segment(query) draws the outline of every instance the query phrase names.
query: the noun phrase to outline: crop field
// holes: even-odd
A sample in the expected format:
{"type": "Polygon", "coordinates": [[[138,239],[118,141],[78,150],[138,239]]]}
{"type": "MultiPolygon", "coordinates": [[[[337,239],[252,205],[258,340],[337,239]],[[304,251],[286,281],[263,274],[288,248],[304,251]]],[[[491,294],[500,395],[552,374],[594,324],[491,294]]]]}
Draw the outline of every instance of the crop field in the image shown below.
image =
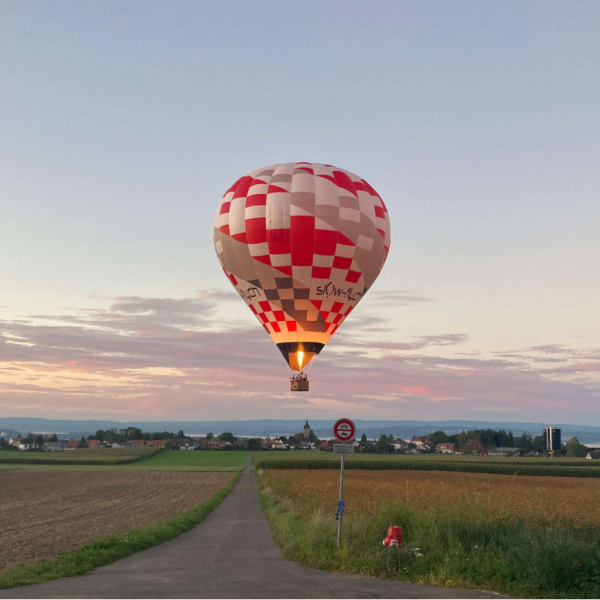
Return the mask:
{"type": "MultiPolygon", "coordinates": [[[[568,479],[552,477],[519,477],[470,473],[411,471],[372,471],[350,470],[345,475],[345,497],[348,517],[372,515],[389,504],[418,506],[430,513],[449,510],[496,516],[511,515],[536,521],[542,518],[567,518],[578,524],[600,524],[600,479],[568,479]]],[[[263,472],[264,485],[273,491],[278,498],[292,503],[302,517],[328,518],[336,509],[339,491],[339,472],[327,470],[303,471],[274,470],[263,472]]]]}
{"type": "Polygon", "coordinates": [[[0,465],[5,464],[98,464],[123,464],[146,459],[161,451],[153,448],[127,449],[129,448],[111,449],[105,448],[101,449],[79,449],[60,452],[33,452],[9,451],[0,453],[0,465]]]}
{"type": "MultiPolygon", "coordinates": [[[[356,452],[355,454],[346,456],[346,463],[357,461],[371,461],[378,462],[382,461],[437,462],[441,461],[450,463],[459,462],[464,462],[472,464],[486,464],[490,463],[509,464],[519,464],[551,466],[594,466],[600,469],[600,461],[594,461],[583,458],[543,457],[485,457],[465,455],[455,455],[431,453],[417,454],[406,454],[398,453],[388,454],[366,453],[356,452]]],[[[331,452],[323,451],[298,451],[270,450],[253,453],[254,461],[271,460],[308,460],[329,461],[334,460],[339,463],[340,458],[331,452]]]]}
{"type": "MultiPolygon", "coordinates": [[[[599,462],[584,459],[508,458],[497,458],[437,455],[406,455],[357,454],[347,457],[346,468],[350,470],[403,470],[465,472],[528,476],[554,476],[588,478],[600,478],[600,466],[599,462]]],[[[339,470],[340,459],[331,453],[321,452],[263,452],[254,457],[254,463],[257,469],[300,469],[319,470],[326,469],[339,470]]]]}
{"type": "Polygon", "coordinates": [[[189,510],[211,497],[235,476],[231,473],[129,472],[104,470],[100,471],[44,470],[17,470],[0,472],[0,572],[17,563],[50,560],[95,540],[154,524],[189,510]]]}
{"type": "Polygon", "coordinates": [[[343,522],[343,545],[339,550],[335,544],[337,523],[334,518],[339,492],[339,469],[258,469],[262,503],[276,541],[283,549],[285,557],[318,569],[357,573],[396,580],[489,590],[516,596],[547,598],[600,598],[600,480],[592,478],[506,476],[475,473],[410,470],[346,470],[344,491],[346,509],[343,522]],[[404,535],[403,546],[390,551],[381,544],[390,524],[402,526],[404,535]]]}

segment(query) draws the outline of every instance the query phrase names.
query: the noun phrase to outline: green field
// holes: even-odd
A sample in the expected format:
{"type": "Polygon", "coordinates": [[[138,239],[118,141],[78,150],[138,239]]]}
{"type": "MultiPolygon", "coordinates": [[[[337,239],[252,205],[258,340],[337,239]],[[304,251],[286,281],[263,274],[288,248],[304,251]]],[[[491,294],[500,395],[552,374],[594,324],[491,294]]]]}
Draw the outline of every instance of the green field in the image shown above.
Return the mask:
{"type": "Polygon", "coordinates": [[[180,471],[219,471],[226,472],[243,470],[247,460],[248,453],[244,451],[235,451],[217,450],[215,451],[165,451],[139,463],[121,466],[121,469],[180,471]]]}
{"type": "Polygon", "coordinates": [[[122,464],[144,460],[160,451],[160,449],[150,448],[130,449],[126,448],[114,449],[104,448],[100,449],[81,449],[59,452],[33,452],[11,451],[0,452],[0,465],[7,464],[35,464],[39,465],[46,464],[106,464],[122,464]]]}
{"type": "MultiPolygon", "coordinates": [[[[70,452],[55,453],[60,456],[67,455],[63,460],[52,460],[44,463],[39,460],[12,460],[4,464],[0,458],[0,471],[11,469],[73,469],[100,470],[104,469],[119,470],[193,471],[237,472],[243,470],[247,460],[247,451],[188,451],[144,449],[136,450],[115,449],[89,450],[83,449],[70,452]],[[77,460],[77,453],[83,453],[84,458],[77,460]],[[95,456],[97,460],[91,460],[89,456],[95,456]],[[112,456],[113,452],[120,453],[112,456]]],[[[16,454],[20,455],[29,454],[44,458],[48,453],[7,452],[6,454],[16,454]]]]}
{"type": "MultiPolygon", "coordinates": [[[[346,457],[346,469],[378,470],[460,471],[465,472],[510,475],[545,476],[600,478],[600,463],[585,459],[557,458],[499,458],[446,455],[374,454],[365,454],[361,453],[346,457]]],[[[330,452],[298,452],[274,451],[254,454],[254,466],[259,469],[339,469],[340,458],[330,452]]]]}
{"type": "MultiPolygon", "coordinates": [[[[346,457],[346,461],[433,461],[478,463],[487,464],[491,462],[503,464],[527,464],[553,466],[590,466],[600,467],[600,461],[594,461],[583,458],[529,457],[518,458],[508,457],[486,457],[463,455],[426,454],[381,454],[357,452],[346,457]]],[[[303,460],[340,460],[339,456],[327,451],[302,451],[270,450],[269,451],[253,452],[253,461],[266,459],[303,460]]]]}

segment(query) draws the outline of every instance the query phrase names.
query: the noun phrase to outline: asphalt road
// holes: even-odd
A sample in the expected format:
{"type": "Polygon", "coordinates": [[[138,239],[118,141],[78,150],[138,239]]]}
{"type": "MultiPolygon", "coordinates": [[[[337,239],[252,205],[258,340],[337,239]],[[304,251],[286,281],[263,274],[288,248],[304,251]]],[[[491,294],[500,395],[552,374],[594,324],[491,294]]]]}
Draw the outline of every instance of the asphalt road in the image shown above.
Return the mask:
{"type": "Polygon", "coordinates": [[[357,575],[325,572],[308,568],[282,558],[281,550],[274,542],[266,519],[260,506],[257,483],[249,462],[233,491],[202,523],[173,540],[118,561],[84,576],[59,579],[46,583],[0,591],[0,598],[493,598],[498,596],[491,593],[380,580],[357,575]]]}

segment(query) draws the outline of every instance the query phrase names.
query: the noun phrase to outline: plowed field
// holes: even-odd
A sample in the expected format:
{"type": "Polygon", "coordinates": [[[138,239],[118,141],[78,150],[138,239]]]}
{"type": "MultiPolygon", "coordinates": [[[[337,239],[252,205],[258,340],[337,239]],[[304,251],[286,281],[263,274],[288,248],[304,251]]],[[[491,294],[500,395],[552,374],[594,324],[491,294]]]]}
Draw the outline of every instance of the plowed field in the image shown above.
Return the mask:
{"type": "MultiPolygon", "coordinates": [[[[386,504],[399,503],[433,512],[441,510],[468,510],[470,514],[479,512],[495,515],[506,514],[526,518],[564,517],[578,524],[600,524],[600,480],[556,477],[538,477],[495,475],[472,473],[413,471],[372,471],[346,470],[344,492],[347,515],[373,514],[386,504]]],[[[280,498],[290,503],[302,516],[330,518],[335,511],[339,492],[339,471],[317,470],[264,470],[263,475],[264,484],[280,498]]]]}
{"type": "Polygon", "coordinates": [[[105,471],[27,471],[0,471],[0,571],[16,563],[51,559],[95,540],[149,525],[180,514],[208,499],[233,477],[233,473],[105,471]]]}

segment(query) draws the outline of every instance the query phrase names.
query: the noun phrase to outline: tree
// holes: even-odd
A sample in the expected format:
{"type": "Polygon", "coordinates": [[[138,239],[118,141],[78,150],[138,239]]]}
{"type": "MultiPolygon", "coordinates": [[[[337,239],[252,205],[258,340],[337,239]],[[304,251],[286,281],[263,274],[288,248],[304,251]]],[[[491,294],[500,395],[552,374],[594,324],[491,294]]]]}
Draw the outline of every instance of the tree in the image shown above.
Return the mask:
{"type": "Polygon", "coordinates": [[[43,436],[40,434],[38,434],[35,439],[35,444],[39,447],[41,448],[43,446],[44,442],[43,436]]]}
{"type": "Polygon", "coordinates": [[[177,434],[177,437],[180,438],[184,438],[186,437],[183,431],[184,430],[180,430],[177,434]]]}
{"type": "Polygon", "coordinates": [[[220,437],[222,441],[233,443],[236,439],[231,432],[223,432],[220,437]]]}
{"type": "Polygon", "coordinates": [[[170,441],[168,441],[164,444],[164,448],[167,450],[171,450],[172,449],[172,445],[170,441]]]}
{"type": "Polygon", "coordinates": [[[445,432],[441,431],[436,431],[428,436],[432,443],[433,448],[434,448],[440,443],[445,443],[447,440],[447,436],[445,432]]]}
{"type": "Polygon", "coordinates": [[[381,434],[379,440],[376,442],[375,447],[375,451],[378,453],[385,454],[389,453],[389,447],[387,437],[385,434],[381,434]]]}
{"type": "Polygon", "coordinates": [[[572,437],[565,445],[566,453],[567,457],[585,457],[587,453],[587,449],[584,445],[580,443],[577,437],[572,437]]]}
{"type": "Polygon", "coordinates": [[[260,450],[261,448],[261,440],[257,438],[251,438],[253,439],[249,439],[247,443],[247,447],[249,451],[256,450],[260,450]]]}
{"type": "Polygon", "coordinates": [[[82,436],[79,442],[79,448],[87,448],[88,446],[87,441],[84,436],[82,436]]]}
{"type": "Polygon", "coordinates": [[[213,433],[211,432],[209,432],[206,436],[207,441],[211,441],[214,437],[213,433]]]}
{"type": "Polygon", "coordinates": [[[367,444],[367,437],[365,433],[363,433],[361,437],[360,442],[362,444],[367,444]]]}
{"type": "Polygon", "coordinates": [[[317,439],[317,437],[312,429],[310,429],[309,432],[309,441],[314,443],[317,439]]]}

